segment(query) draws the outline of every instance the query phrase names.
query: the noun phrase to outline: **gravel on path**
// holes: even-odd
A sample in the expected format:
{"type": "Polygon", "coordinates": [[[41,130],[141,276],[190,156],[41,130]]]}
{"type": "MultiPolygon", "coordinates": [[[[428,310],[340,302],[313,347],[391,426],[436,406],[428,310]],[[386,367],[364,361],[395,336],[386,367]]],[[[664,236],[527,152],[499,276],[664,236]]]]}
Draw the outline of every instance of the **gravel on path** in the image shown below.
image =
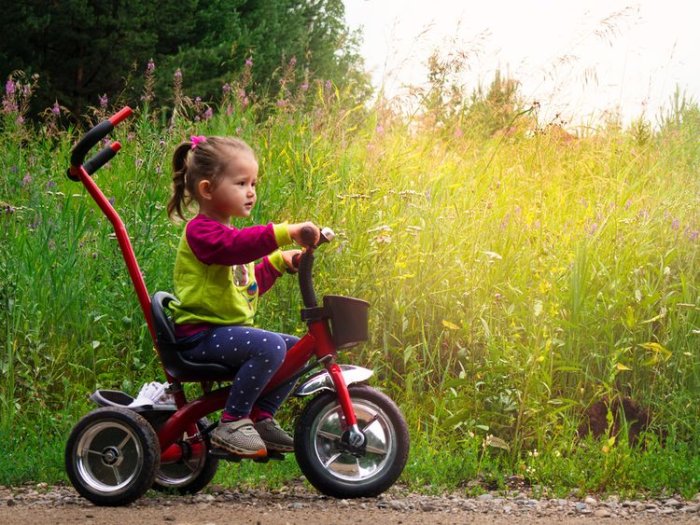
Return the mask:
{"type": "Polygon", "coordinates": [[[0,487],[0,522],[4,525],[19,525],[93,523],[103,525],[136,525],[156,523],[167,525],[221,525],[233,523],[250,523],[255,525],[378,524],[424,525],[462,523],[508,525],[531,524],[549,525],[633,523],[648,524],[700,524],[700,493],[688,500],[678,496],[644,500],[625,500],[615,496],[600,499],[595,497],[556,499],[536,499],[526,492],[517,491],[504,495],[494,492],[472,497],[453,495],[434,496],[406,493],[397,487],[375,499],[340,500],[324,497],[299,483],[273,491],[247,490],[240,492],[218,486],[210,486],[205,493],[192,496],[167,496],[151,492],[130,506],[117,508],[97,507],[80,497],[71,487],[40,484],[15,487],[0,487]]]}

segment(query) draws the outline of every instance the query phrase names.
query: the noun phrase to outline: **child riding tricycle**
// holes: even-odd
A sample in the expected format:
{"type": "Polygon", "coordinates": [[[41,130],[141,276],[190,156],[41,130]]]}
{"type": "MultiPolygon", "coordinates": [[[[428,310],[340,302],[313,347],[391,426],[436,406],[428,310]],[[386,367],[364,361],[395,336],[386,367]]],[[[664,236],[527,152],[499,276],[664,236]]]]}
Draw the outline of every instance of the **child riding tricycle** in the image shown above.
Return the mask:
{"type": "Polygon", "coordinates": [[[66,469],[72,484],[81,495],[97,505],[126,505],[152,487],[194,494],[211,482],[220,460],[265,462],[293,451],[304,476],[323,494],[344,498],[380,495],[396,481],[405,466],[409,448],[408,431],[401,412],[390,398],[366,384],[373,371],[336,362],[338,350],[352,347],[368,339],[367,302],[349,297],[327,296],[318,305],[312,279],[315,249],[335,236],[330,229],[319,230],[312,223],[258,226],[237,230],[228,224],[231,217],[248,217],[256,199],[257,163],[249,147],[236,139],[193,137],[177,149],[174,158],[174,194],[168,209],[179,213],[195,200],[200,212],[185,228],[175,264],[175,295],[161,291],[149,295],[122,220],[90,176],[116,155],[121,145],[112,142],[86,163],[86,153],[132,113],[128,107],[91,129],[73,149],[68,177],[83,184],[113,226],[164,372],[167,385],[167,402],[134,403],[134,398],[120,391],[98,390],[91,397],[100,407],[83,417],[71,431],[65,451],[66,469]],[[300,339],[255,328],[252,321],[259,298],[285,270],[298,273],[303,305],[301,315],[309,331],[300,339]],[[310,398],[295,424],[293,438],[273,420],[276,410],[288,394],[310,398]],[[200,383],[203,395],[188,401],[182,383],[200,383]],[[276,248],[293,240],[305,250],[280,251],[276,248]],[[208,416],[222,410],[220,421],[209,421],[208,416]]]}

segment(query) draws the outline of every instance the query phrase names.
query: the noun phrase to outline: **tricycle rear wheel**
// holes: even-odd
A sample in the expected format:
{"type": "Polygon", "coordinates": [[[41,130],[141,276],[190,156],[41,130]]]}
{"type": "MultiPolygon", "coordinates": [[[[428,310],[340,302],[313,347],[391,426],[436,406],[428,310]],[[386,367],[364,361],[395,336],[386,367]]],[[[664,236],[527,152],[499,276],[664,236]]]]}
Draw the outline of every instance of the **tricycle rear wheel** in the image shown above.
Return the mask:
{"type": "Polygon", "coordinates": [[[156,434],[148,421],[132,410],[118,407],[103,407],[95,410],[83,417],[72,430],[67,441],[65,453],[65,465],[68,476],[73,486],[82,496],[96,505],[107,506],[116,506],[127,505],[142,496],[152,485],[158,468],[160,457],[160,449],[156,434]]]}

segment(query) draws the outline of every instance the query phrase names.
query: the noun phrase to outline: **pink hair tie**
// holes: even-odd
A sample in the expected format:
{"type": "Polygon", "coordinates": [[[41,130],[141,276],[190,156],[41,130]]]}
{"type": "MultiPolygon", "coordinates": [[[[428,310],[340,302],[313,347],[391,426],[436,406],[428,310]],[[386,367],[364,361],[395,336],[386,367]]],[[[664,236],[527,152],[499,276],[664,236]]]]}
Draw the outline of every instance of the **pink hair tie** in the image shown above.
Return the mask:
{"type": "Polygon", "coordinates": [[[192,144],[191,149],[195,149],[200,143],[203,143],[207,141],[207,140],[206,136],[196,136],[194,135],[190,137],[190,140],[192,144]]]}

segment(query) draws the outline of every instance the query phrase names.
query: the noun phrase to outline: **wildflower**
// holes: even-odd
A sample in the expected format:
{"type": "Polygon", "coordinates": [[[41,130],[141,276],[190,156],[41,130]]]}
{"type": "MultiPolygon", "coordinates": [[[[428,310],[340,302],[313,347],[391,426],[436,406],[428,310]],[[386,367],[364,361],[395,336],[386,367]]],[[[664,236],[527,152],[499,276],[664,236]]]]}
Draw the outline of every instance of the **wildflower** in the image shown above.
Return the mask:
{"type": "Polygon", "coordinates": [[[230,93],[232,89],[230,84],[229,83],[225,83],[222,87],[222,91],[225,95],[226,94],[230,93]]]}
{"type": "Polygon", "coordinates": [[[203,114],[203,119],[205,120],[209,120],[213,115],[213,111],[211,107],[208,107],[203,114]]]}
{"type": "Polygon", "coordinates": [[[147,66],[146,71],[149,73],[153,73],[153,72],[155,69],[155,65],[153,59],[151,58],[148,63],[147,66]]]}
{"type": "Polygon", "coordinates": [[[108,96],[105,94],[99,96],[99,100],[100,108],[103,109],[107,108],[109,100],[108,101],[108,96]]]}
{"type": "Polygon", "coordinates": [[[248,97],[247,96],[243,99],[242,103],[243,107],[247,107],[249,105],[250,101],[248,97]]]}
{"type": "Polygon", "coordinates": [[[328,79],[325,83],[325,88],[329,90],[332,88],[332,82],[329,80],[328,79]]]}
{"type": "Polygon", "coordinates": [[[598,223],[592,223],[585,228],[585,229],[588,234],[592,236],[593,235],[595,234],[598,229],[598,223]]]}
{"type": "Polygon", "coordinates": [[[281,99],[276,102],[277,107],[281,107],[280,108],[287,106],[287,100],[281,99]]]}
{"type": "Polygon", "coordinates": [[[115,197],[110,197],[108,200],[108,201],[112,206],[114,205],[116,201],[115,202],[115,197]]]}
{"type": "Polygon", "coordinates": [[[297,61],[296,57],[295,56],[291,56],[293,57],[290,59],[289,65],[293,67],[296,65],[297,61]]]}
{"type": "Polygon", "coordinates": [[[174,76],[174,80],[178,82],[182,81],[182,73],[180,68],[179,68],[175,71],[174,76]]]}
{"type": "Polygon", "coordinates": [[[301,84],[300,89],[305,92],[306,91],[308,90],[309,86],[308,82],[305,82],[301,84]]]}
{"type": "Polygon", "coordinates": [[[135,164],[136,168],[140,168],[143,164],[143,159],[138,158],[135,160],[135,164]]]}
{"type": "Polygon", "coordinates": [[[671,227],[674,231],[679,229],[680,225],[680,223],[679,219],[675,218],[674,218],[671,224],[671,227]]]}
{"type": "Polygon", "coordinates": [[[46,183],[46,189],[50,189],[48,190],[55,188],[57,185],[56,181],[50,180],[46,183]]]}
{"type": "Polygon", "coordinates": [[[693,241],[697,240],[700,235],[700,231],[696,230],[692,230],[694,231],[690,231],[688,234],[689,239],[693,241]]]}
{"type": "Polygon", "coordinates": [[[463,136],[463,132],[461,128],[459,127],[457,127],[454,132],[454,136],[455,138],[459,138],[463,136]]]}
{"type": "Polygon", "coordinates": [[[15,84],[11,79],[6,82],[5,89],[5,94],[9,96],[14,95],[15,91],[15,84]]]}
{"type": "Polygon", "coordinates": [[[382,125],[380,124],[378,124],[375,129],[375,132],[380,135],[384,133],[384,129],[382,125]]]}
{"type": "Polygon", "coordinates": [[[33,179],[29,173],[26,173],[21,182],[21,186],[24,187],[28,186],[32,181],[33,179]]]}
{"type": "Polygon", "coordinates": [[[245,62],[245,66],[249,68],[253,66],[253,61],[252,57],[248,57],[245,62]]]}
{"type": "Polygon", "coordinates": [[[55,102],[51,109],[52,114],[56,116],[60,115],[60,111],[61,113],[60,107],[57,101],[55,101],[55,102]]]}

